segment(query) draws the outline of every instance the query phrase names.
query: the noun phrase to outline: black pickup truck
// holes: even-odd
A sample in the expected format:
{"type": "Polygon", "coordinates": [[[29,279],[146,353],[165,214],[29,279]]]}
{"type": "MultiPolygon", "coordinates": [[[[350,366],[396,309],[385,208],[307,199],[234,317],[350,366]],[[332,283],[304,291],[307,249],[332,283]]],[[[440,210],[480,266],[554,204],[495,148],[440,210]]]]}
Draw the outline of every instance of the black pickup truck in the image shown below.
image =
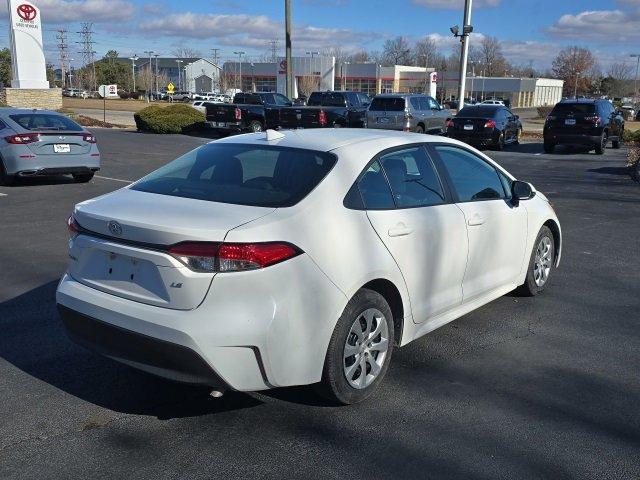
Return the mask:
{"type": "Polygon", "coordinates": [[[306,107],[298,106],[282,109],[280,116],[280,127],[285,128],[362,127],[366,127],[366,112],[371,100],[366,94],[359,92],[327,91],[325,92],[314,92],[310,95],[306,107]]]}
{"type": "Polygon", "coordinates": [[[284,95],[277,93],[239,93],[234,96],[233,104],[222,104],[206,103],[206,121],[209,127],[221,130],[258,132],[279,127],[281,110],[292,106],[292,102],[284,95]]]}

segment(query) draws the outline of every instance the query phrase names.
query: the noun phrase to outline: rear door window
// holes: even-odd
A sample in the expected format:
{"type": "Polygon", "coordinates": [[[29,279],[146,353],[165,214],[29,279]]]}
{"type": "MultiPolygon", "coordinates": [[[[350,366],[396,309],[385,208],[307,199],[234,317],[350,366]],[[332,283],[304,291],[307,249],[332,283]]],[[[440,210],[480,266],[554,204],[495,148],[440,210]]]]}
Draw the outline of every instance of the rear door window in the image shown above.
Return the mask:
{"type": "Polygon", "coordinates": [[[407,149],[391,152],[380,157],[380,161],[387,175],[397,207],[402,208],[437,205],[444,203],[445,198],[443,189],[435,169],[424,148],[420,147],[415,147],[407,149]]]}
{"type": "Polygon", "coordinates": [[[262,147],[253,145],[231,144],[209,144],[192,151],[157,170],[134,184],[129,188],[145,192],[224,203],[266,207],[288,207],[296,204],[318,185],[336,163],[336,156],[326,152],[280,147],[262,147]]]}
{"type": "Polygon", "coordinates": [[[374,161],[360,179],[358,183],[358,187],[364,204],[364,208],[368,210],[382,210],[395,208],[395,205],[390,188],[384,173],[378,161],[374,161]]]}
{"type": "Polygon", "coordinates": [[[372,100],[370,110],[375,111],[385,111],[389,112],[396,111],[404,111],[405,107],[405,102],[404,98],[400,97],[377,97],[372,100]]]}

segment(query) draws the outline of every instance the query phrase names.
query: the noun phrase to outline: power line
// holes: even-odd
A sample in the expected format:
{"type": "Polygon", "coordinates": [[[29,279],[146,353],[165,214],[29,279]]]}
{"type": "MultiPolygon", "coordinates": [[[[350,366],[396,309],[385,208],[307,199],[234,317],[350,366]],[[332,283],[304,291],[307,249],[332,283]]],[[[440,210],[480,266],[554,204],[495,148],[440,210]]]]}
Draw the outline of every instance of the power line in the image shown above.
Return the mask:
{"type": "Polygon", "coordinates": [[[221,50],[218,48],[213,48],[211,49],[212,53],[213,63],[216,65],[218,65],[218,52],[221,50]]]}
{"type": "Polygon", "coordinates": [[[65,88],[66,86],[66,76],[68,60],[69,59],[67,39],[67,29],[58,29],[57,32],[56,37],[61,71],[62,83],[62,87],[65,88]]]}
{"type": "Polygon", "coordinates": [[[276,39],[269,41],[269,43],[271,47],[271,62],[274,63],[276,62],[277,58],[278,41],[279,40],[276,39]]]}
{"type": "Polygon", "coordinates": [[[97,90],[97,82],[95,70],[95,64],[94,55],[97,53],[92,49],[95,43],[92,39],[93,31],[93,23],[89,22],[82,23],[81,31],[76,33],[80,35],[82,41],[74,42],[83,46],[80,52],[83,56],[83,64],[86,74],[86,67],[91,64],[93,68],[93,91],[97,90]]]}

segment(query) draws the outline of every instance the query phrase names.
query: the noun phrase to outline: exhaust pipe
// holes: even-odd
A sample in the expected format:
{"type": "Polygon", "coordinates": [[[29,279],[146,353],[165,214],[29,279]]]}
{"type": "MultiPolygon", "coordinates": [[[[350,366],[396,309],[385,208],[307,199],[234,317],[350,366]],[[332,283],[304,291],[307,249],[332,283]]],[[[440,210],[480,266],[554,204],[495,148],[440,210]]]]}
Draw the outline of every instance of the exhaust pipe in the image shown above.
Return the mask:
{"type": "Polygon", "coordinates": [[[224,391],[216,390],[212,390],[209,395],[213,398],[216,399],[223,397],[224,393],[224,391]]]}

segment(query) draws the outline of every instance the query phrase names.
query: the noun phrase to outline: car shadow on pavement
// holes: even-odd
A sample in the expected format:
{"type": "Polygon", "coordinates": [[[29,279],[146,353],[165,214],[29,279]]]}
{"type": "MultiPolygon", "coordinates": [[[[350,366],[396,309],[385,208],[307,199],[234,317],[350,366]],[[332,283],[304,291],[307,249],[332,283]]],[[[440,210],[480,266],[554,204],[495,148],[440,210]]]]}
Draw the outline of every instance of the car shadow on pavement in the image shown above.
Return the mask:
{"type": "Polygon", "coordinates": [[[161,420],[206,415],[258,406],[263,403],[252,396],[238,392],[227,392],[221,400],[210,397],[208,388],[191,386],[169,381],[146,374],[107,358],[92,353],[74,344],[67,336],[58,315],[55,303],[55,292],[57,281],[53,281],[0,304],[0,357],[27,374],[82,400],[121,413],[154,416],[161,420]]]}
{"type": "Polygon", "coordinates": [[[610,175],[629,175],[629,168],[625,166],[619,167],[604,167],[589,169],[588,172],[610,175]]]}
{"type": "Polygon", "coordinates": [[[8,188],[17,187],[41,186],[56,185],[63,185],[76,183],[71,175],[56,175],[54,176],[44,176],[22,177],[16,178],[13,184],[8,188]]]}

